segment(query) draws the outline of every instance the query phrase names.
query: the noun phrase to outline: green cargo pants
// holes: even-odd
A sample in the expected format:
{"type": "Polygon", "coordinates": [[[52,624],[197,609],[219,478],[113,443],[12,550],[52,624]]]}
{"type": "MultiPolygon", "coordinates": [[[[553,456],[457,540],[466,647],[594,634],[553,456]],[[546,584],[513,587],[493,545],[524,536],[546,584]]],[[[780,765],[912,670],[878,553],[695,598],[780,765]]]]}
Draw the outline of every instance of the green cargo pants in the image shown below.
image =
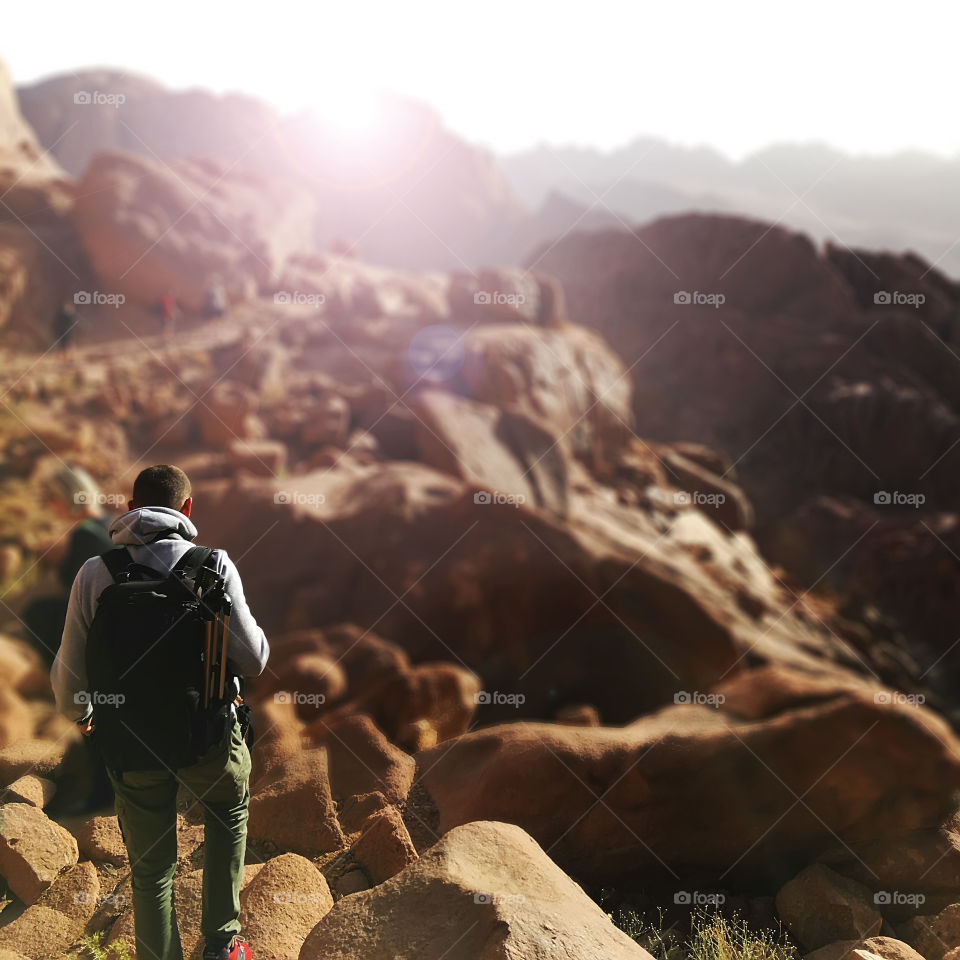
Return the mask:
{"type": "Polygon", "coordinates": [[[216,945],[239,933],[239,895],[245,854],[249,796],[250,754],[235,716],[220,742],[196,763],[173,772],[164,771],[126,771],[120,776],[109,774],[115,790],[117,817],[130,860],[137,960],[183,960],[173,898],[173,881],[177,863],[177,833],[176,802],[179,785],[200,801],[204,810],[204,862],[202,892],[201,933],[207,945],[216,945]]]}

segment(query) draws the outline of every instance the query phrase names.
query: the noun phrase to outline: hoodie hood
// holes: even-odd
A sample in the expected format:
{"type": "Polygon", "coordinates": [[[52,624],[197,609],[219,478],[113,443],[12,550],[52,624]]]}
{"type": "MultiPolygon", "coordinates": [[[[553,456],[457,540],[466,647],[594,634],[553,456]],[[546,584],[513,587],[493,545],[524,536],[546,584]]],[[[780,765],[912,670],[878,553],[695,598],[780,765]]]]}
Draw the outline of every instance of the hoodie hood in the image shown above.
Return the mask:
{"type": "Polygon", "coordinates": [[[119,546],[148,544],[163,534],[177,534],[185,540],[193,541],[199,531],[186,515],[175,509],[164,507],[142,507],[127,512],[113,520],[108,531],[113,543],[119,546]]]}

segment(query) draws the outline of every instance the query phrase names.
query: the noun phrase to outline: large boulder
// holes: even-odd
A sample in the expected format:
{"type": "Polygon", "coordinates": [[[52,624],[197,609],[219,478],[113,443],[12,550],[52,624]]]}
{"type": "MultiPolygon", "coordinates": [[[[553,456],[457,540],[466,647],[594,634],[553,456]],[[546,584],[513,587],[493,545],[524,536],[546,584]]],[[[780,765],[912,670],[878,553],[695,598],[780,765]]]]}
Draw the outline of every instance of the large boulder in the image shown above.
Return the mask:
{"type": "Polygon", "coordinates": [[[179,161],[169,164],[127,153],[98,153],[78,185],[73,222],[104,293],[124,295],[129,300],[152,308],[167,293],[175,295],[182,306],[199,313],[204,308],[206,293],[215,275],[219,277],[231,298],[242,299],[254,292],[249,285],[271,290],[291,253],[311,244],[312,206],[307,195],[282,180],[271,180],[207,160],[179,161]]]}
{"type": "Polygon", "coordinates": [[[474,486],[416,463],[390,462],[368,466],[342,459],[335,465],[279,484],[248,478],[197,485],[204,507],[204,536],[239,555],[260,534],[257,566],[244,571],[245,592],[260,621],[272,632],[345,623],[375,630],[407,650],[413,660],[451,660],[481,676],[484,688],[476,694],[480,720],[552,715],[565,705],[593,703],[608,722],[625,722],[685,691],[701,691],[750,664],[781,661],[813,670],[830,661],[865,672],[856,652],[779,582],[744,536],[731,537],[689,505],[635,509],[588,483],[573,490],[567,519],[517,503],[495,502],[474,486]]]}
{"type": "Polygon", "coordinates": [[[843,850],[847,844],[896,837],[906,840],[915,830],[937,826],[952,812],[952,794],[960,777],[960,745],[943,720],[924,708],[877,702],[875,686],[834,677],[809,685],[784,686],[758,717],[754,689],[777,686],[777,676],[767,669],[742,676],[695,702],[673,705],[622,728],[579,728],[539,723],[516,723],[475,731],[418,755],[419,778],[438,807],[441,831],[475,820],[503,820],[523,826],[571,874],[605,883],[627,878],[670,884],[678,874],[713,885],[766,876],[782,882],[819,854],[843,850]]]}
{"type": "Polygon", "coordinates": [[[298,960],[352,960],[360,954],[368,960],[492,960],[522,957],[526,960],[549,960],[576,957],[580,960],[649,960],[649,954],[613,925],[600,908],[550,860],[538,844],[517,827],[501,823],[473,823],[451,831],[405,871],[372,889],[342,898],[306,938],[298,960]]]}
{"type": "Polygon", "coordinates": [[[777,912],[793,936],[806,950],[816,950],[838,940],[863,940],[878,935],[884,919],[877,908],[872,891],[864,885],[843,877],[821,864],[813,864],[802,871],[779,890],[776,897],[777,912]]]}
{"type": "Polygon", "coordinates": [[[333,906],[333,899],[323,875],[309,860],[295,854],[287,853],[270,859],[242,889],[240,922],[245,936],[261,960],[284,960],[297,956],[305,938],[333,906]]]}
{"type": "Polygon", "coordinates": [[[315,746],[305,746],[300,722],[294,716],[292,703],[267,702],[258,707],[258,720],[262,725],[252,757],[248,833],[251,840],[268,842],[275,848],[311,857],[342,848],[344,841],[331,795],[326,749],[315,746]]]}
{"type": "Polygon", "coordinates": [[[27,905],[35,903],[43,892],[78,861],[78,849],[76,841],[70,833],[46,816],[41,809],[27,803],[5,803],[0,806],[0,872],[10,889],[27,905]]]}

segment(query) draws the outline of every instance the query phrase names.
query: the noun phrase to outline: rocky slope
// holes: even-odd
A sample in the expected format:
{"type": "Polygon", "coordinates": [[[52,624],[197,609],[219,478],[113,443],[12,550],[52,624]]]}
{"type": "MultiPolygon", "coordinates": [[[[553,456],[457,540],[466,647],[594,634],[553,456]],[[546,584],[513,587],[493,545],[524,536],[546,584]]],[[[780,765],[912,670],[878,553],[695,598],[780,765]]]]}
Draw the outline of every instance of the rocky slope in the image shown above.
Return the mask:
{"type": "MultiPolygon", "coordinates": [[[[805,591],[758,550],[754,528],[766,550],[791,469],[771,470],[769,490],[733,443],[778,411],[743,355],[734,366],[738,392],[710,394],[717,410],[689,400],[717,386],[730,346],[691,305],[682,315],[685,348],[644,379],[634,376],[645,346],[621,311],[645,288],[629,269],[620,273],[609,234],[585,240],[579,254],[608,297],[589,302],[571,261],[556,261],[570,292],[540,271],[412,272],[319,252],[304,234],[306,207],[277,183],[200,160],[166,163],[106,152],[91,164],[80,192],[46,208],[85,289],[124,292],[124,301],[86,311],[78,349],[63,355],[17,349],[9,336],[0,377],[0,960],[83,957],[82,936],[133,948],[130,868],[112,809],[78,814],[91,778],[79,731],[54,710],[47,674],[19,615],[45,589],[69,524],[47,508],[43,477],[66,462],[86,468],[115,504],[144,464],[177,461],[193,477],[199,539],[226,547],[239,565],[250,604],[272,638],[270,665],[247,689],[257,717],[241,921],[258,958],[641,958],[649,952],[615,926],[598,902],[677,909],[728,898],[767,923],[780,916],[800,950],[917,960],[908,943],[934,960],[956,947],[960,854],[956,815],[960,744],[896,632],[874,627],[826,593],[805,591]],[[173,283],[187,308],[175,336],[159,336],[149,302],[173,283]],[[212,270],[230,293],[226,315],[210,322],[197,307],[212,270]]],[[[779,318],[764,342],[798,385],[829,354],[840,370],[864,328],[863,286],[849,265],[817,256],[803,239],[773,231],[767,267],[729,292],[738,314],[726,322],[746,340],[755,314],[779,318]]],[[[203,851],[202,813],[183,796],[178,806],[179,867],[174,888],[185,956],[199,955],[203,851]]],[[[902,376],[948,395],[950,381],[907,332],[904,347],[862,355],[864,377],[902,376]]],[[[675,252],[716,267],[722,224],[678,222],[675,252]]],[[[26,296],[53,283],[41,262],[20,271],[26,296]]],[[[845,476],[828,457],[822,483],[839,487],[845,476]]],[[[43,196],[60,197],[63,181],[51,171],[43,196]]],[[[651,307],[651,334],[670,341],[651,307]]],[[[737,225],[742,240],[756,240],[756,225],[737,225]]],[[[814,557],[817,526],[804,521],[814,557]]]]}
{"type": "Polygon", "coordinates": [[[704,443],[723,451],[736,465],[741,484],[757,511],[757,538],[765,554],[807,584],[831,588],[856,616],[877,622],[873,607],[887,617],[886,632],[905,634],[925,679],[949,691],[957,620],[946,599],[956,588],[954,531],[960,404],[956,380],[960,287],[921,259],[828,247],[820,252],[805,237],[772,225],[730,217],[690,216],[660,220],[638,231],[637,239],[614,232],[567,238],[535,260],[562,280],[572,311],[601,333],[631,367],[638,432],[648,437],[704,443]]]}

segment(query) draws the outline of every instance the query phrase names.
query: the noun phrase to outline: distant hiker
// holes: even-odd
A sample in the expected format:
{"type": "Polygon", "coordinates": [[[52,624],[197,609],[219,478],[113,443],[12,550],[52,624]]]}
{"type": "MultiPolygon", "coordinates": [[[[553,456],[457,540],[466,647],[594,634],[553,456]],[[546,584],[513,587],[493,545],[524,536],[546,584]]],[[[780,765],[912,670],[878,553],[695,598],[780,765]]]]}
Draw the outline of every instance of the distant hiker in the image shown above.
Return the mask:
{"type": "Polygon", "coordinates": [[[162,325],[162,332],[165,337],[169,337],[174,334],[176,322],[178,321],[180,312],[176,297],[172,294],[168,293],[161,297],[159,303],[162,325]]]}
{"type": "Polygon", "coordinates": [[[58,708],[81,726],[83,734],[99,740],[116,794],[116,812],[131,864],[136,950],[141,960],[183,960],[172,893],[177,861],[177,791],[182,784],[204,809],[204,864],[201,931],[205,939],[204,960],[250,960],[249,946],[239,935],[239,893],[246,848],[250,763],[250,714],[241,694],[240,677],[260,675],[269,657],[269,643],[246,604],[238,571],[224,550],[193,546],[197,531],[190,518],[193,503],[189,478],[176,466],[158,465],[143,470],[135,480],[128,512],[113,520],[109,531],[116,548],[83,564],[73,585],[63,638],[51,677],[58,708]]]}
{"type": "Polygon", "coordinates": [[[69,301],[64,301],[54,320],[53,329],[54,344],[60,352],[66,352],[73,346],[76,336],[77,327],[80,320],[80,316],[74,303],[69,301]]]}
{"type": "Polygon", "coordinates": [[[221,317],[226,312],[227,304],[227,298],[225,289],[219,277],[214,277],[206,292],[205,309],[206,316],[212,319],[221,317]]]}
{"type": "MultiPolygon", "coordinates": [[[[56,569],[59,590],[55,593],[39,596],[30,601],[23,611],[22,620],[29,641],[38,652],[45,666],[50,669],[60,644],[66,618],[69,592],[79,569],[88,560],[112,546],[107,530],[113,515],[106,507],[106,501],[92,477],[80,467],[58,466],[52,474],[41,476],[37,482],[47,509],[63,520],[75,521],[56,569]]],[[[113,790],[96,744],[88,741],[85,745],[86,769],[83,776],[75,778],[72,789],[55,797],[51,807],[65,814],[83,814],[100,810],[114,801],[113,790]]]]}
{"type": "Polygon", "coordinates": [[[98,555],[112,546],[107,530],[113,515],[107,508],[96,481],[82,468],[58,465],[55,470],[36,479],[45,508],[62,520],[75,522],[56,570],[60,591],[55,594],[34,599],[24,611],[24,620],[30,640],[49,669],[54,659],[60,642],[65,621],[68,595],[77,572],[87,559],[98,555]]]}

